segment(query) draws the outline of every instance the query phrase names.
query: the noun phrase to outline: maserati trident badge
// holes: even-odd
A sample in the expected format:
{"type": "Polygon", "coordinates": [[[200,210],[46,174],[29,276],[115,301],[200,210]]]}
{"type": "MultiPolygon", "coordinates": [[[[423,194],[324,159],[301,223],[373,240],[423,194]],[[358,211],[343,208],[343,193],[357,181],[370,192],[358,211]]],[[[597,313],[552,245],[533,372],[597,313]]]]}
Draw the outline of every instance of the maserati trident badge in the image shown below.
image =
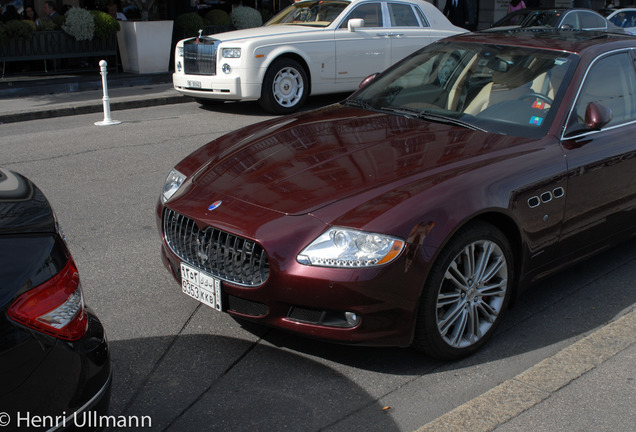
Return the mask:
{"type": "Polygon", "coordinates": [[[220,200],[218,201],[216,201],[209,206],[208,210],[212,211],[213,210],[217,209],[222,203],[222,201],[220,200]]]}

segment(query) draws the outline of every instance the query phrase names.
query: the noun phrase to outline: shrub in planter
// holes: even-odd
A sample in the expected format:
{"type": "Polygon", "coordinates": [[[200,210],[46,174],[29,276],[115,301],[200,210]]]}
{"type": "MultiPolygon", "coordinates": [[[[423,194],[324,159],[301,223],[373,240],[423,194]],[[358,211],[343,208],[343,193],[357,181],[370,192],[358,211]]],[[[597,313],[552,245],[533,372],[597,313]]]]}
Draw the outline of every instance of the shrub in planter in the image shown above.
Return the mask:
{"type": "Polygon", "coordinates": [[[65,15],[65,22],[62,26],[62,30],[79,41],[84,40],[89,40],[93,39],[95,32],[95,22],[90,12],[84,9],[78,8],[71,8],[65,15]]]}
{"type": "Polygon", "coordinates": [[[38,19],[36,31],[52,31],[59,30],[59,26],[53,20],[46,18],[38,19]]]}
{"type": "Polygon", "coordinates": [[[117,20],[107,13],[100,11],[90,11],[90,13],[93,17],[95,25],[95,32],[94,37],[100,39],[105,40],[116,34],[120,29],[120,25],[117,20]]]}
{"type": "Polygon", "coordinates": [[[204,19],[208,25],[227,26],[231,26],[232,22],[228,13],[221,9],[212,9],[205,15],[204,19]]]}
{"type": "Polygon", "coordinates": [[[23,21],[19,20],[10,20],[4,25],[4,29],[6,33],[7,39],[19,39],[30,40],[32,37],[33,31],[32,27],[27,24],[23,21]]]}
{"type": "Polygon", "coordinates": [[[175,34],[181,37],[187,37],[194,36],[198,35],[198,31],[204,26],[204,22],[203,18],[194,12],[179,15],[176,19],[174,26],[175,34]]]}
{"type": "Polygon", "coordinates": [[[36,23],[34,21],[28,20],[21,21],[28,25],[30,25],[29,26],[33,32],[37,30],[36,23]]]}
{"type": "Polygon", "coordinates": [[[53,22],[57,27],[57,29],[60,29],[64,25],[66,17],[66,15],[57,14],[52,17],[54,18],[48,18],[53,21],[53,22]]]}
{"type": "Polygon", "coordinates": [[[249,28],[258,27],[262,25],[262,18],[260,13],[256,9],[248,7],[242,6],[235,7],[230,15],[232,23],[236,29],[245,29],[249,28]]]}

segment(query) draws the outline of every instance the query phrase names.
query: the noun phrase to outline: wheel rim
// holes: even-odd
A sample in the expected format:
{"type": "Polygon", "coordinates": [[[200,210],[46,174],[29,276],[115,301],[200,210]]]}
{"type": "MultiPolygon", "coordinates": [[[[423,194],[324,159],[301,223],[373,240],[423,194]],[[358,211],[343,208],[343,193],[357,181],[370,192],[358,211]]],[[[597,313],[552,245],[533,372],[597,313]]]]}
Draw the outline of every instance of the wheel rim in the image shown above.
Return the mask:
{"type": "Polygon", "coordinates": [[[465,348],[475,344],[490,330],[500,313],[506,294],[508,282],[508,270],[506,258],[502,250],[496,243],[485,240],[480,240],[467,245],[453,260],[446,270],[438,295],[436,308],[438,329],[441,336],[447,344],[455,348],[465,348]]]}
{"type": "Polygon", "coordinates": [[[278,104],[284,107],[291,107],[297,104],[302,98],[304,90],[304,84],[302,76],[297,69],[290,67],[286,67],[280,70],[279,70],[274,79],[272,88],[274,97],[278,104]]]}

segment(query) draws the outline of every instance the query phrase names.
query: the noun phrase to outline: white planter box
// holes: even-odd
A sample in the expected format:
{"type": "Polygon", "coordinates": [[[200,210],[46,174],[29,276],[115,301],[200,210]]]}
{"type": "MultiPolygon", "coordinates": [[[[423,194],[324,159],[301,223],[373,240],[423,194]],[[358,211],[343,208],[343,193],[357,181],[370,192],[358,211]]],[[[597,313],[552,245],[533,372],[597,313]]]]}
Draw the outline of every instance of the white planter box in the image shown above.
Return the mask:
{"type": "Polygon", "coordinates": [[[173,21],[120,21],[121,30],[118,32],[117,36],[121,57],[124,72],[129,72],[141,74],[168,72],[170,65],[170,57],[172,38],[173,21]]]}

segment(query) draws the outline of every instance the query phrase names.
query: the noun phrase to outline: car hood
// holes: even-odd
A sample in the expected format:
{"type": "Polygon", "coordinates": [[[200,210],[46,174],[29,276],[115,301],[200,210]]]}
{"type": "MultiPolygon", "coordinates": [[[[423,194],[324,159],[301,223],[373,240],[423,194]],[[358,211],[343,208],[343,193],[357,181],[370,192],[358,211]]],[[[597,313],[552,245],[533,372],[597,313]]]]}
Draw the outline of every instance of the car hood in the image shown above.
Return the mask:
{"type": "Polygon", "coordinates": [[[205,37],[213,40],[217,40],[225,42],[267,37],[284,36],[304,33],[323,32],[327,29],[323,27],[313,27],[294,25],[274,25],[270,26],[264,26],[215,34],[205,37]]]}
{"type": "Polygon", "coordinates": [[[43,194],[30,180],[19,174],[5,169],[0,168],[0,234],[43,233],[50,233],[55,232],[55,218],[49,203],[43,194]]]}
{"type": "Polygon", "coordinates": [[[206,197],[211,203],[225,195],[276,212],[293,215],[306,214],[344,198],[396,182],[415,181],[425,175],[449,176],[473,163],[484,164],[497,149],[509,149],[518,138],[476,131],[449,125],[428,122],[396,115],[374,112],[336,105],[297,116],[290,116],[248,127],[220,138],[203,147],[182,162],[185,171],[203,165],[191,179],[190,196],[206,197]]]}

